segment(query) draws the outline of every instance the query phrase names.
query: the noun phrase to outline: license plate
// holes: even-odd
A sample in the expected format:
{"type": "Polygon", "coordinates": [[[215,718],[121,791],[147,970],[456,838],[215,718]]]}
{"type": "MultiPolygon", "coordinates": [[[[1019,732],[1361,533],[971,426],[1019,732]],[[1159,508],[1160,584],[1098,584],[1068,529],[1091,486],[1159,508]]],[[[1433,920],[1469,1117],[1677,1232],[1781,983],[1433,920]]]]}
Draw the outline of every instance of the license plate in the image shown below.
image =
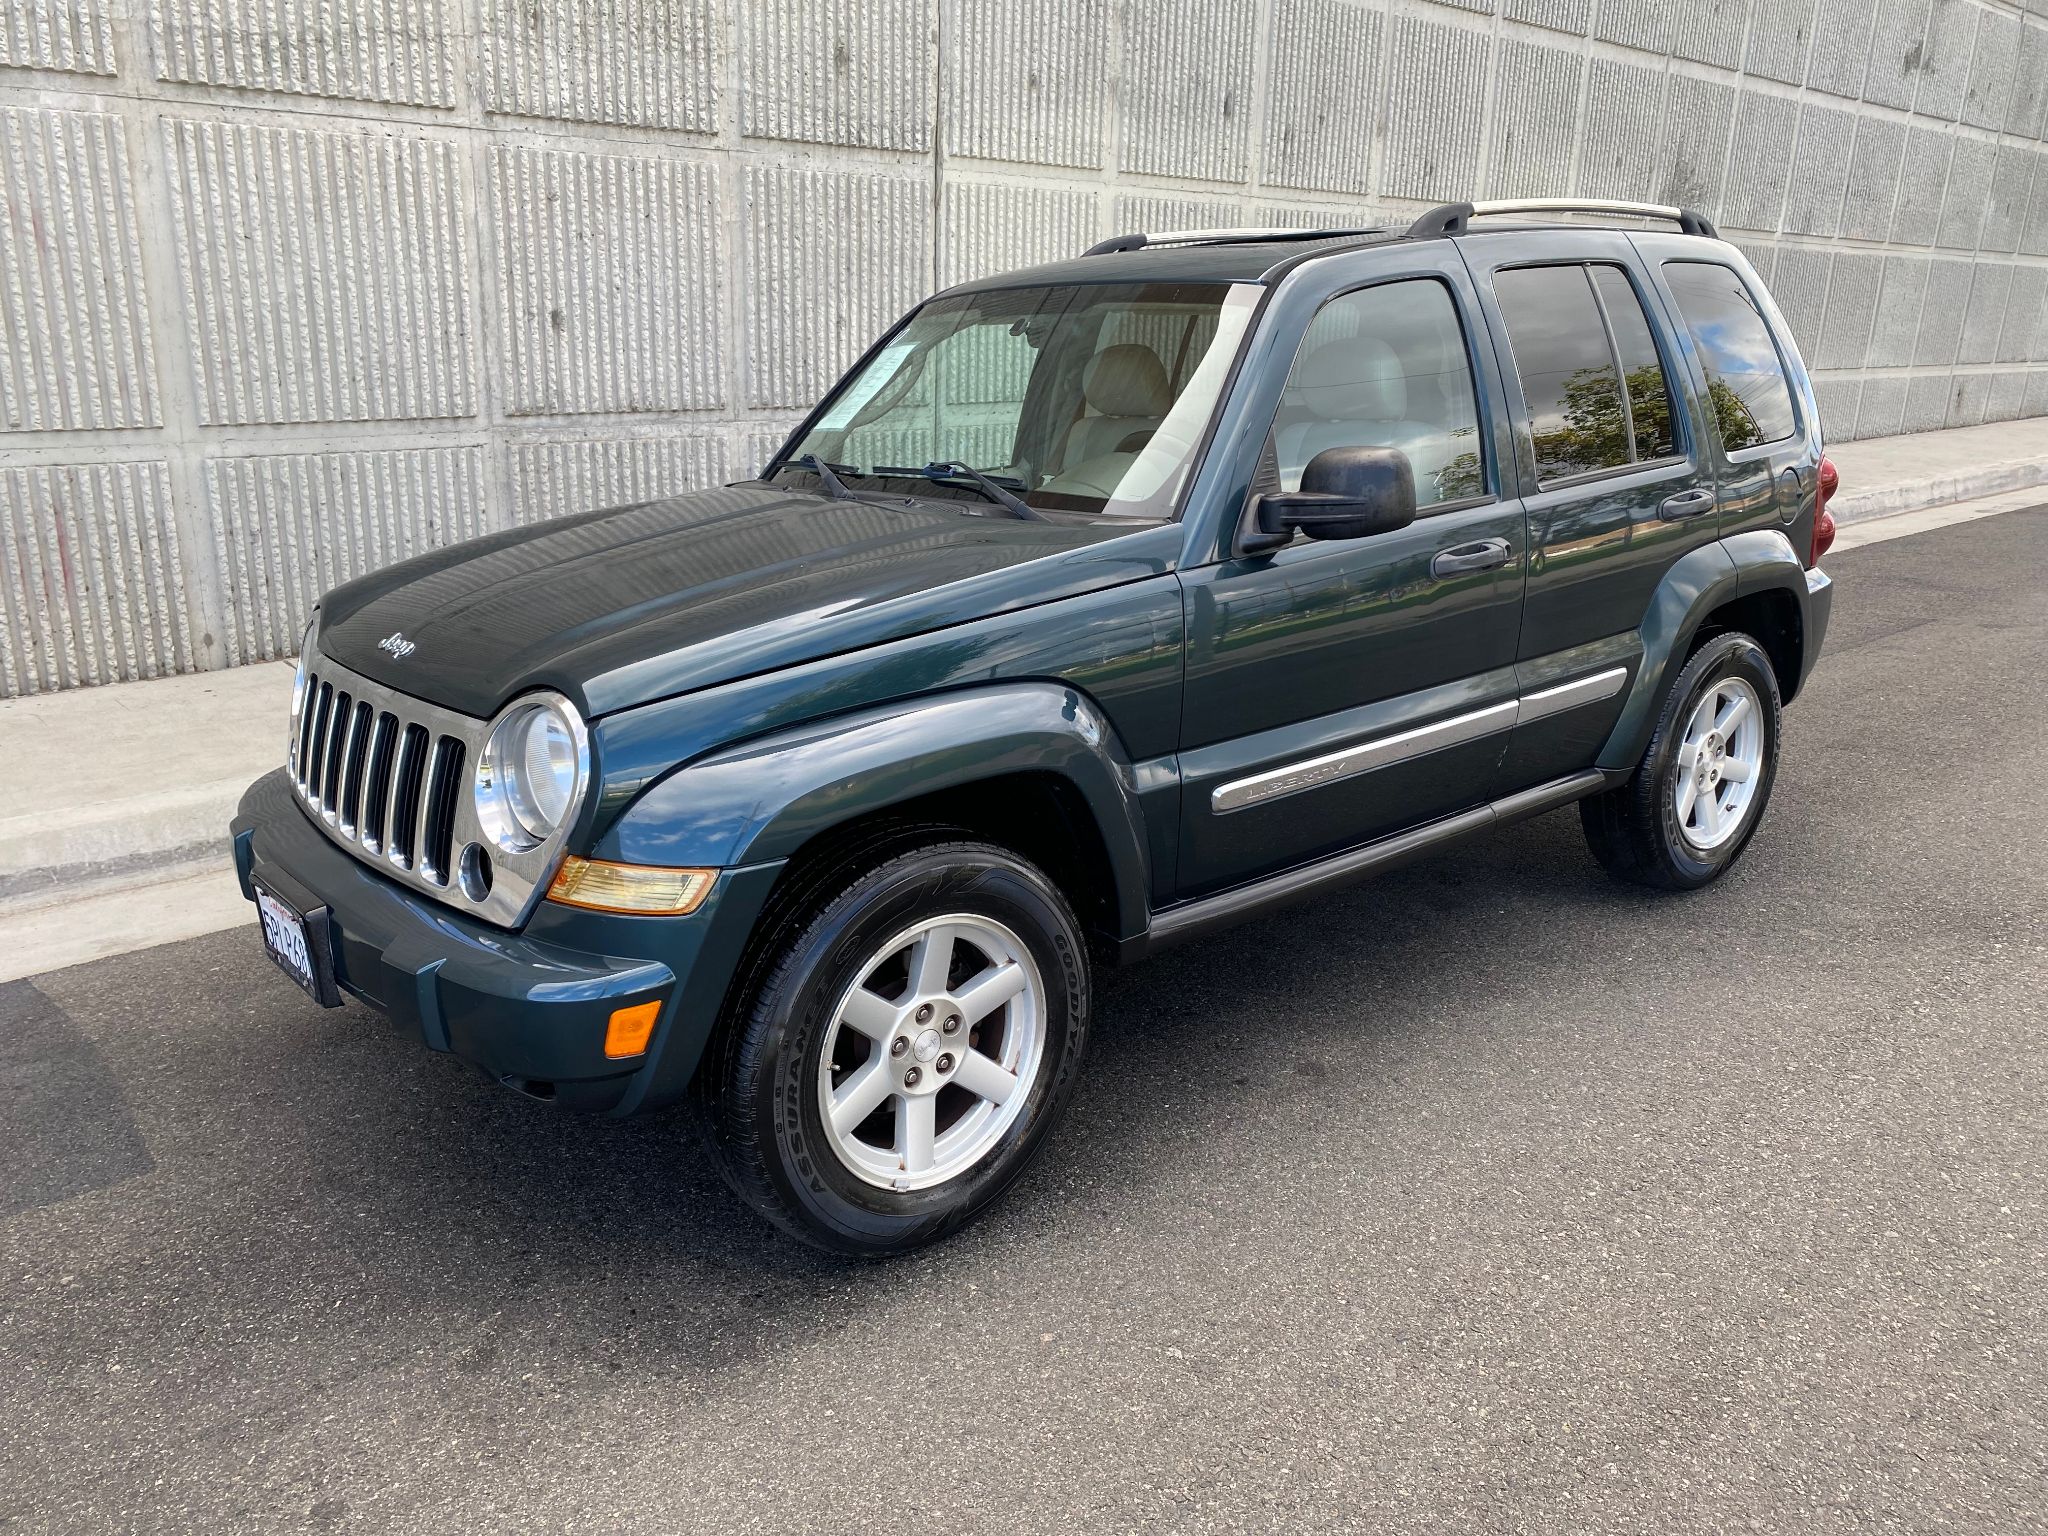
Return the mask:
{"type": "Polygon", "coordinates": [[[324,908],[315,915],[317,922],[312,922],[281,898],[259,885],[255,887],[264,947],[274,962],[319,1004],[330,1007],[340,1006],[327,939],[324,908]]]}

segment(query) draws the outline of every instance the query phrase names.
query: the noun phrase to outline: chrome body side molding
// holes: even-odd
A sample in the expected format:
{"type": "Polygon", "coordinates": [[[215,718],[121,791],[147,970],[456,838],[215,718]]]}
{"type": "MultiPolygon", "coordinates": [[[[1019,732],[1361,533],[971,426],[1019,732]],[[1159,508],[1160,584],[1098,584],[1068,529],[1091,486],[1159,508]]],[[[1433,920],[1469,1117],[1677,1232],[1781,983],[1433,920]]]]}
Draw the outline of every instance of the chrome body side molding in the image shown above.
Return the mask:
{"type": "Polygon", "coordinates": [[[1212,792],[1212,810],[1217,813],[1228,813],[1404,761],[1612,697],[1621,690],[1630,675],[1628,667],[1614,667],[1507,701],[1374,739],[1219,785],[1212,792]]]}

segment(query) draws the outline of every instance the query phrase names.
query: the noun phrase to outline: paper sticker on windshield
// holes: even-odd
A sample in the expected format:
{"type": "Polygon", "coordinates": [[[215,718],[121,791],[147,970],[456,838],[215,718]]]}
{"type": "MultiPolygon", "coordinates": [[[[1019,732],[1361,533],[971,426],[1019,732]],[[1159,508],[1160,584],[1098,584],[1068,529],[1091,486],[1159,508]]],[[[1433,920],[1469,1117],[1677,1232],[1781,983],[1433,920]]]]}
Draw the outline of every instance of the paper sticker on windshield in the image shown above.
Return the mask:
{"type": "Polygon", "coordinates": [[[821,430],[844,429],[892,378],[915,347],[916,342],[904,341],[889,346],[877,355],[863,374],[840,397],[816,425],[821,430]]]}

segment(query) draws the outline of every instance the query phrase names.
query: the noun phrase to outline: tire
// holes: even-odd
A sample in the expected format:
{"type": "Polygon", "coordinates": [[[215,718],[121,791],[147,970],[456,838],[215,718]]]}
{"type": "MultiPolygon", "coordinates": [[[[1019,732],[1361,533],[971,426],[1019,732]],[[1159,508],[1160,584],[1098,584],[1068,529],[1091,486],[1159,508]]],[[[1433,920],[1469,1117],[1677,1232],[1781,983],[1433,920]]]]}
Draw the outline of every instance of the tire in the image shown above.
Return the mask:
{"type": "Polygon", "coordinates": [[[1725,631],[1701,643],[1670,687],[1644,755],[1626,783],[1580,802],[1582,825],[1595,858],[1617,879],[1669,890],[1695,889],[1719,877],[1740,858],[1762,818],[1774,783],[1780,745],[1781,705],[1775,673],[1766,652],[1747,634],[1725,631]],[[1701,731],[1709,696],[1715,697],[1717,718],[1732,721],[1728,734],[1701,731]],[[1681,819],[1683,778],[1692,778],[1690,808],[1681,819]],[[1730,715],[1731,705],[1746,698],[1750,709],[1730,715]],[[1689,748],[1707,747],[1704,764],[1689,748]],[[1737,780],[1736,770],[1746,769],[1750,777],[1737,780]]]}
{"type": "Polygon", "coordinates": [[[875,856],[842,870],[806,905],[788,909],[764,948],[765,960],[699,1073],[699,1120],[721,1172],[740,1197],[783,1231],[814,1246],[849,1255],[881,1257],[909,1251],[954,1232],[995,1201],[1030,1164],[1070,1100],[1084,1053],[1090,1013],[1090,975],[1086,943],[1066,898],[1039,869],[1004,849],[975,841],[949,840],[875,856]],[[920,987],[918,970],[943,952],[953,957],[946,981],[920,987]],[[853,1116],[877,1092],[874,1111],[836,1130],[828,1119],[828,1101],[853,1116]]]}

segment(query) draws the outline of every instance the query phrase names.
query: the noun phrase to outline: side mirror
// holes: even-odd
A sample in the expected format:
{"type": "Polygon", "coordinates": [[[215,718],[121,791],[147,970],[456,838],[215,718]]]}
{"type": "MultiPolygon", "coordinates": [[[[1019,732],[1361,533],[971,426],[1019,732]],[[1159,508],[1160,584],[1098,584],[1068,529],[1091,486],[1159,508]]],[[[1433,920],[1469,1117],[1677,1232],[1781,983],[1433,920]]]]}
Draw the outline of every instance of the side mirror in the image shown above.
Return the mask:
{"type": "Polygon", "coordinates": [[[1269,548],[1297,532],[1316,539],[1356,539],[1406,528],[1416,517],[1417,504],[1412,467],[1405,453],[1390,447],[1340,446],[1321,451],[1304,467],[1298,492],[1263,495],[1258,501],[1257,517],[1258,547],[1269,548]]]}

